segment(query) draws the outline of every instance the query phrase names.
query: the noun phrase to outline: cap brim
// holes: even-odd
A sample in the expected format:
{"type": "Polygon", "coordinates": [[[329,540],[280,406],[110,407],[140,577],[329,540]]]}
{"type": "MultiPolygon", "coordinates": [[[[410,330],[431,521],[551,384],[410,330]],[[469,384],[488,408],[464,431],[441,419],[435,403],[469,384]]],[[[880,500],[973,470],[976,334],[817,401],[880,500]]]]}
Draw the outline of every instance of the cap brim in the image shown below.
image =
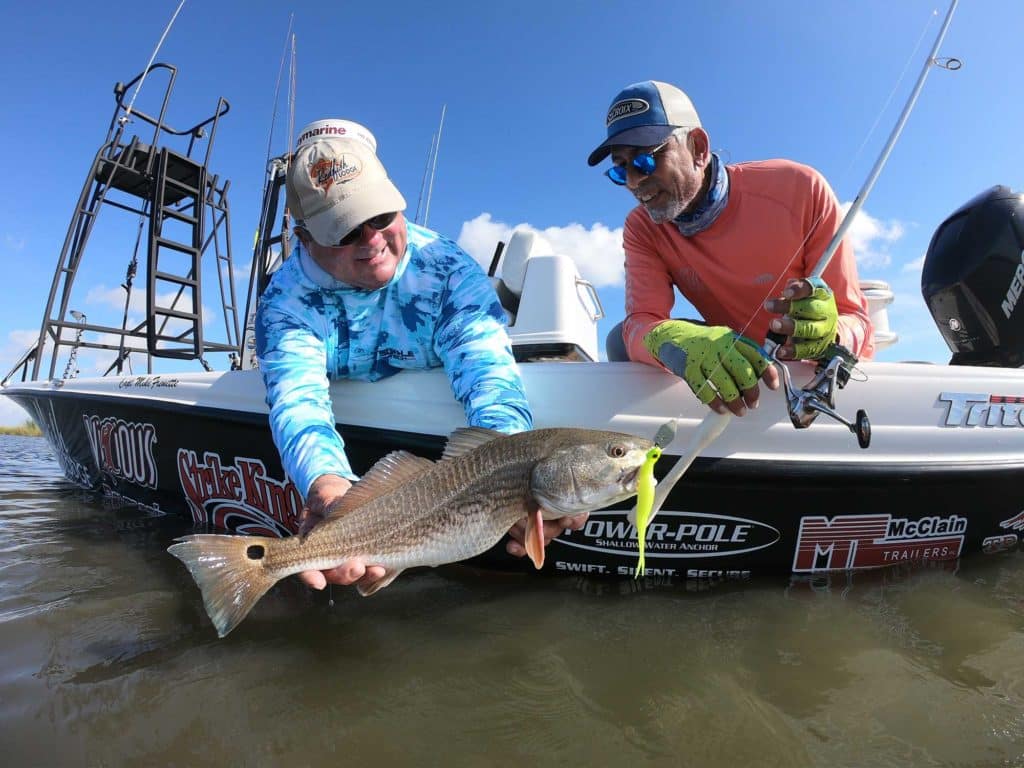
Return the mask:
{"type": "Polygon", "coordinates": [[[360,189],[352,200],[344,201],[345,216],[338,216],[337,205],[305,219],[304,225],[317,243],[327,246],[334,246],[346,235],[367,220],[381,214],[402,211],[407,207],[406,201],[390,179],[385,178],[375,184],[360,189]]]}
{"type": "Polygon", "coordinates": [[[634,146],[643,147],[654,146],[665,141],[677,126],[653,125],[648,126],[641,126],[626,130],[611,136],[591,153],[588,158],[588,166],[595,166],[609,155],[613,146],[634,146]]]}

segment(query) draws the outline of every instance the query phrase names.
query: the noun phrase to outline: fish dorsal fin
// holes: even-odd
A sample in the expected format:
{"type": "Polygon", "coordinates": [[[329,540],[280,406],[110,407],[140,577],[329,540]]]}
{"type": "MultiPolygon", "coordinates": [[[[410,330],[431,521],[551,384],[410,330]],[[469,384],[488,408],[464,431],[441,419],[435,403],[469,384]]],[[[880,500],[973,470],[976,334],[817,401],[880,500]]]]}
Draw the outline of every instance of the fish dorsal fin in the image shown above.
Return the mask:
{"type": "Polygon", "coordinates": [[[456,429],[450,434],[442,456],[440,460],[450,460],[466,454],[504,434],[498,431],[481,427],[461,427],[456,429]]]}
{"type": "Polygon", "coordinates": [[[376,462],[330,509],[325,519],[341,517],[372,500],[387,493],[421,475],[433,467],[435,463],[428,459],[414,455],[403,450],[391,452],[376,462]]]}

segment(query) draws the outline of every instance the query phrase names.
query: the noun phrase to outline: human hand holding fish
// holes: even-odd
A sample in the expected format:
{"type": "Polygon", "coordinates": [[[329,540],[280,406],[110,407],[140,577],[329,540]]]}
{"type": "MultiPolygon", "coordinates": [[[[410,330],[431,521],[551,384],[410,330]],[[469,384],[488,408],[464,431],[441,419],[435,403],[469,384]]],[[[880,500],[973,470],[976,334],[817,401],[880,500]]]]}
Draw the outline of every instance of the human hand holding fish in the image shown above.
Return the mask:
{"type": "MultiPolygon", "coordinates": [[[[542,528],[543,540],[543,546],[546,547],[552,540],[566,531],[575,531],[583,528],[589,517],[589,512],[577,515],[565,516],[552,520],[544,520],[542,528]]],[[[525,517],[513,525],[509,532],[510,539],[506,545],[506,550],[511,556],[522,557],[528,554],[526,543],[526,534],[529,520],[525,517]]]]}
{"type": "MultiPolygon", "coordinates": [[[[361,589],[368,589],[387,574],[383,566],[369,565],[361,558],[355,557],[329,570],[308,570],[299,574],[300,580],[309,587],[316,590],[322,590],[329,584],[344,586],[354,585],[361,589]]],[[[352,486],[351,481],[337,475],[322,475],[311,485],[298,533],[304,537],[326,518],[330,509],[352,486]]],[[[535,545],[546,547],[552,540],[566,531],[581,530],[588,518],[588,512],[578,515],[566,515],[553,520],[542,519],[540,527],[531,528],[535,533],[535,545]]],[[[528,518],[524,517],[509,529],[510,540],[506,543],[506,551],[512,556],[523,557],[528,554],[526,535],[528,527],[528,518]]]]}
{"type": "MultiPolygon", "coordinates": [[[[301,572],[298,578],[311,589],[323,590],[328,583],[343,586],[356,585],[359,589],[367,590],[386,575],[386,568],[376,565],[368,565],[359,557],[349,560],[333,568],[322,571],[313,569],[301,572]]],[[[298,533],[300,537],[305,537],[328,516],[330,510],[352,486],[352,482],[338,475],[328,474],[317,478],[309,488],[298,533]]]]}
{"type": "Polygon", "coordinates": [[[242,621],[261,596],[282,578],[314,569],[320,571],[367,563],[385,568],[385,576],[357,588],[364,597],[386,587],[407,568],[463,561],[492,548],[522,517],[527,516],[526,549],[538,569],[544,561],[542,518],[576,516],[625,500],[637,493],[637,479],[652,441],[619,432],[570,428],[537,429],[510,435],[474,427],[455,430],[440,461],[434,462],[399,450],[386,455],[328,509],[326,518],[306,535],[283,538],[206,534],[184,536],[167,550],[184,562],[201,590],[206,610],[222,638],[242,621]]]}

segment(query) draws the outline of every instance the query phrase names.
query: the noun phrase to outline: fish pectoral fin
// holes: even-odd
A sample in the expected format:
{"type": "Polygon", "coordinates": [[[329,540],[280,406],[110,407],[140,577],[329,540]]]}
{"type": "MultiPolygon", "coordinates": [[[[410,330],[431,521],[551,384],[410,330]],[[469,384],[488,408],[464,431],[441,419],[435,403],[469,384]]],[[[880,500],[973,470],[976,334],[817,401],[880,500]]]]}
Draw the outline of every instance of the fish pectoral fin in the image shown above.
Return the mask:
{"type": "Polygon", "coordinates": [[[545,555],[543,519],[541,509],[539,506],[528,515],[524,541],[525,550],[537,569],[541,569],[544,563],[545,555]]]}
{"type": "Polygon", "coordinates": [[[371,596],[380,590],[388,586],[402,573],[404,569],[399,569],[392,571],[386,571],[385,576],[378,580],[367,585],[357,585],[357,590],[361,596],[366,597],[371,596]]]}

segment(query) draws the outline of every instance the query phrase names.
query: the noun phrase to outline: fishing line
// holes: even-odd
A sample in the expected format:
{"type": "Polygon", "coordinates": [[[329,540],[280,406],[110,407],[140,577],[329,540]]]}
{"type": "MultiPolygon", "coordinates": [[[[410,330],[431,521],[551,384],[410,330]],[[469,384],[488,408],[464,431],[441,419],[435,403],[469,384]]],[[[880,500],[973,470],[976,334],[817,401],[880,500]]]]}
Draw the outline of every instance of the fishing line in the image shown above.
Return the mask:
{"type": "Polygon", "coordinates": [[[178,6],[167,25],[154,50],[145,68],[126,109],[126,114],[120,119],[125,123],[130,117],[134,103],[141,89],[149,70],[153,63],[159,50],[167,36],[173,24],[184,5],[187,0],[181,0],[178,6]]]}
{"type": "MultiPolygon", "coordinates": [[[[911,110],[923,85],[925,77],[930,67],[934,65],[950,70],[960,69],[960,60],[952,58],[937,59],[935,55],[945,35],[958,1],[952,0],[949,10],[920,76],[887,142],[858,195],[847,210],[829,245],[808,277],[820,277],[828,265],[874,184],[909,116],[911,110]]],[[[810,227],[804,239],[786,262],[784,268],[761,300],[762,307],[766,300],[776,294],[779,284],[809,239],[814,233],[824,214],[820,213],[810,227]]],[[[859,153],[870,137],[903,78],[902,72],[893,89],[854,156],[859,153]]],[[[743,336],[752,324],[760,310],[756,308],[739,331],[739,336],[743,336]]],[[[704,386],[709,386],[709,379],[723,366],[720,359],[707,378],[704,386]]],[[[744,343],[737,337],[728,348],[728,352],[732,351],[738,343],[744,343]]],[[[840,176],[846,176],[852,168],[853,158],[840,176]]],[[[930,16],[921,35],[925,34],[931,23],[930,16]]],[[[920,45],[920,36],[914,49],[915,54],[920,45]]],[[[932,16],[936,15],[938,11],[933,11],[932,16]]]]}
{"type": "Polygon", "coordinates": [[[278,102],[282,77],[284,70],[285,61],[288,55],[289,41],[292,35],[292,29],[294,17],[294,12],[290,17],[281,57],[275,88],[270,129],[268,139],[266,161],[268,168],[271,159],[273,138],[277,117],[278,102]]]}
{"type": "MultiPolygon", "coordinates": [[[[853,220],[869,194],[897,140],[921,91],[928,72],[933,65],[949,70],[958,70],[962,63],[956,58],[937,58],[936,54],[944,38],[959,0],[952,0],[945,19],[916,83],[884,147],[856,198],[848,209],[825,251],[819,258],[809,277],[820,277],[826,268],[853,220]]],[[[698,454],[720,434],[731,420],[731,413],[719,414],[711,409],[702,420],[684,455],[657,487],[652,507],[649,511],[642,509],[641,514],[648,513],[651,520],[656,515],[669,492],[698,454]]],[[[791,256],[783,271],[787,271],[821,220],[823,214],[819,214],[797,251],[791,256]]],[[[679,417],[665,424],[663,429],[674,433],[679,417]]],[[[741,331],[741,336],[751,324],[759,310],[755,310],[741,331]]],[[[630,521],[635,523],[638,514],[635,506],[630,513],[630,521]]],[[[765,300],[773,293],[782,276],[774,282],[765,300]]],[[[720,359],[707,379],[721,368],[722,363],[720,359]]],[[[738,336],[729,347],[730,352],[740,340],[738,336]]],[[[775,349],[770,357],[775,357],[775,349]]]]}
{"type": "Polygon", "coordinates": [[[900,86],[912,62],[916,60],[918,51],[933,21],[938,15],[938,10],[934,9],[927,21],[912,51],[906,60],[904,66],[887,98],[883,104],[863,141],[851,157],[847,166],[838,178],[845,179],[851,170],[854,162],[863,150],[880,122],[883,114],[884,114],[900,86]]]}
{"type": "MultiPolygon", "coordinates": [[[[283,49],[274,94],[271,123],[269,131],[265,165],[265,186],[268,186],[276,170],[271,162],[274,131],[276,125],[278,102],[282,76],[284,69],[284,64],[288,54],[289,40],[292,36],[292,28],[294,13],[290,17],[283,49]]],[[[270,196],[265,194],[259,220],[259,224],[254,239],[254,249],[260,253],[254,254],[254,258],[260,258],[263,249],[259,248],[261,231],[260,227],[265,222],[271,203],[270,196]]],[[[285,153],[285,160],[287,169],[287,159],[291,149],[290,142],[285,153]]]]}

